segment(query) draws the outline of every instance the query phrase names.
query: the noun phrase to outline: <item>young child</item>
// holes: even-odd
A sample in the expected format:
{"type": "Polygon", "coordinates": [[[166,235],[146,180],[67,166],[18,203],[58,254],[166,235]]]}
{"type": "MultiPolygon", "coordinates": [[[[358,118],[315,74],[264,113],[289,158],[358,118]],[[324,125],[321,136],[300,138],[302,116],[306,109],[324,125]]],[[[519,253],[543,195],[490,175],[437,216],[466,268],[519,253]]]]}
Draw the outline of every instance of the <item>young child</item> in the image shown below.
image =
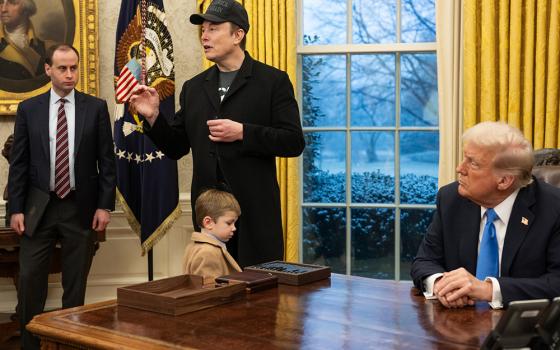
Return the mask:
{"type": "Polygon", "coordinates": [[[238,264],[228,252],[225,244],[233,235],[236,229],[235,224],[241,212],[239,204],[232,194],[219,190],[211,189],[202,193],[195,202],[195,208],[197,224],[201,227],[201,232],[192,232],[192,242],[186,246],[183,263],[183,270],[185,274],[201,275],[207,281],[223,275],[227,275],[241,270],[238,264]]]}

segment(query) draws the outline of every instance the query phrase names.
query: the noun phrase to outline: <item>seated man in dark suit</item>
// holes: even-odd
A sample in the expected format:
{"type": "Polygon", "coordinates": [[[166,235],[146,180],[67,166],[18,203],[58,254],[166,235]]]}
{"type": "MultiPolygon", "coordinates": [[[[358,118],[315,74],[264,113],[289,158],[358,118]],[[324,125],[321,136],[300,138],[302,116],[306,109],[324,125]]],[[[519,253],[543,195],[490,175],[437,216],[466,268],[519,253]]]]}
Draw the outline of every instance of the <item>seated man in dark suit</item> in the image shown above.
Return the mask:
{"type": "Polygon", "coordinates": [[[483,122],[469,129],[463,134],[464,158],[457,168],[459,174],[458,181],[440,188],[437,198],[437,209],[412,265],[411,274],[417,288],[423,289],[426,298],[436,298],[447,307],[461,307],[474,304],[477,300],[488,301],[492,307],[499,308],[514,300],[549,298],[560,296],[560,190],[532,177],[533,156],[532,147],[519,130],[506,124],[497,122],[483,122]]]}

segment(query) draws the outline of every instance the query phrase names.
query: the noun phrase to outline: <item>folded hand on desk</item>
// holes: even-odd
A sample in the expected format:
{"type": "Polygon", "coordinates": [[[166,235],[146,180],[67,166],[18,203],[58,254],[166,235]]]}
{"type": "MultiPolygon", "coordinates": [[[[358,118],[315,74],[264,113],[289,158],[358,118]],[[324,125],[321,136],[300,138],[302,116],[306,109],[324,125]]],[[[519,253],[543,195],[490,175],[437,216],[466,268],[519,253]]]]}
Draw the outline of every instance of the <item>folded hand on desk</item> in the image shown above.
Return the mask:
{"type": "Polygon", "coordinates": [[[434,284],[434,293],[443,305],[450,308],[454,308],[463,307],[469,305],[473,305],[476,300],[492,301],[492,283],[489,281],[482,281],[478,279],[463,268],[460,268],[449,272],[445,272],[434,284]]]}

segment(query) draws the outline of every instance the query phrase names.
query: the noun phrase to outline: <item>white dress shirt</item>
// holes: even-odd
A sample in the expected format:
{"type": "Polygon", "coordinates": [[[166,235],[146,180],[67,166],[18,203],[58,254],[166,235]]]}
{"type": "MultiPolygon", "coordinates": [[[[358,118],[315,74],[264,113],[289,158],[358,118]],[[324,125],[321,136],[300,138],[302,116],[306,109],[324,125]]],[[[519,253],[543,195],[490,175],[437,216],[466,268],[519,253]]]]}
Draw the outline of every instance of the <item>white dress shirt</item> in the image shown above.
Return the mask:
{"type": "MultiPolygon", "coordinates": [[[[502,253],[509,220],[514,203],[520,189],[517,189],[503,201],[493,208],[498,217],[494,222],[499,251],[499,273],[501,273],[501,269],[502,253]]],[[[485,280],[492,282],[493,295],[492,300],[489,304],[494,309],[503,307],[501,291],[499,283],[497,279],[492,277],[487,277],[485,280]]],[[[438,273],[430,276],[424,279],[424,296],[428,299],[433,299],[437,298],[433,293],[433,286],[438,278],[444,274],[438,273]]],[[[480,243],[482,239],[485,225],[487,220],[485,214],[488,208],[480,207],[480,212],[481,218],[479,231],[478,252],[480,248],[480,243]]]]}
{"type": "MultiPolygon", "coordinates": [[[[56,137],[57,127],[58,111],[61,97],[51,88],[50,92],[49,115],[49,139],[50,161],[50,190],[55,191],[55,172],[56,150],[56,137]]],[[[76,109],[75,100],[75,90],[72,90],[68,95],[63,98],[66,100],[64,107],[67,120],[68,136],[69,167],[70,177],[70,185],[71,189],[75,189],[75,173],[74,168],[75,156],[74,152],[75,144],[75,113],[76,109]]]]}

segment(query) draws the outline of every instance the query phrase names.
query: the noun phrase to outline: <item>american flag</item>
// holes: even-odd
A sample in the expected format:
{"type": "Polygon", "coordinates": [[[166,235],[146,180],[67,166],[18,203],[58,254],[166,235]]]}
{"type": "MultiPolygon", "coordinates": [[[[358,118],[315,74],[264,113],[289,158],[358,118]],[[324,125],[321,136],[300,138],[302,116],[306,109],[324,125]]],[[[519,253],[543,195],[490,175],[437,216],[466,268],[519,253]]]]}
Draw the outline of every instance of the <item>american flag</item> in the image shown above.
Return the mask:
{"type": "Polygon", "coordinates": [[[114,75],[116,100],[124,102],[119,104],[115,114],[114,133],[115,151],[117,155],[117,193],[124,212],[133,231],[140,237],[142,254],[150,251],[153,247],[169,230],[174,222],[180,215],[177,162],[165,156],[142,131],[143,118],[129,110],[128,101],[134,86],[143,83],[157,90],[160,97],[160,117],[174,118],[175,110],[174,95],[175,89],[174,80],[173,47],[168,28],[162,0],[122,0],[116,36],[114,75]],[[141,58],[149,50],[155,60],[141,58]],[[145,74],[142,78],[142,69],[145,74]]]}
{"type": "Polygon", "coordinates": [[[117,81],[116,98],[119,103],[123,103],[128,102],[133,90],[139,83],[141,75],[141,66],[137,60],[133,58],[124,66],[120,73],[117,81]]]}

